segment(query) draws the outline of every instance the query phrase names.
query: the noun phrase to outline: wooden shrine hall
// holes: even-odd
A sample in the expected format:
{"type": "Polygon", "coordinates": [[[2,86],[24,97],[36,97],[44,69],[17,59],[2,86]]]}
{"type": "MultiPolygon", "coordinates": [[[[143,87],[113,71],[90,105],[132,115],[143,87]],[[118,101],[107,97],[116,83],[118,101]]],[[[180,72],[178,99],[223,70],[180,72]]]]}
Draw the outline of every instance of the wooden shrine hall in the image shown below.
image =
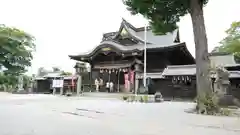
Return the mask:
{"type": "Polygon", "coordinates": [[[150,77],[155,83],[153,88],[148,91],[140,90],[143,86],[142,79],[143,79],[144,47],[144,27],[138,28],[135,27],[125,20],[123,19],[120,26],[118,31],[103,34],[102,41],[94,48],[91,51],[77,55],[70,55],[69,57],[74,60],[90,63],[91,67],[90,77],[93,87],[96,79],[101,80],[100,89],[99,91],[106,91],[106,88],[109,82],[113,83],[114,88],[112,92],[127,92],[125,93],[133,92],[153,94],[158,90],[161,90],[166,81],[173,82],[170,80],[164,80],[164,77],[162,75],[163,70],[168,66],[173,65],[184,65],[195,64],[195,60],[188,50],[184,42],[180,42],[179,35],[179,30],[177,29],[170,33],[163,35],[154,35],[150,27],[147,27],[147,62],[146,60],[147,65],[146,69],[147,73],[147,77],[150,77]]]}

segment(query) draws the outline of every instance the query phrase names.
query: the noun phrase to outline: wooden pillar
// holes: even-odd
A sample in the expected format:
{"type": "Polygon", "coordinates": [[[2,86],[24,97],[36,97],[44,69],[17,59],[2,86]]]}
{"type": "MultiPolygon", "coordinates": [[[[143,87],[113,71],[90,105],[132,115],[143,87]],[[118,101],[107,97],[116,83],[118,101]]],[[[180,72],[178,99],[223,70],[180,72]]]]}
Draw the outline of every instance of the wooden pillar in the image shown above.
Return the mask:
{"type": "Polygon", "coordinates": [[[88,63],[90,64],[90,93],[93,88],[93,84],[92,86],[93,83],[92,74],[92,68],[93,64],[92,63],[88,63]]]}
{"type": "Polygon", "coordinates": [[[117,82],[117,91],[120,92],[120,81],[119,83],[120,79],[120,71],[118,71],[117,82]]]}

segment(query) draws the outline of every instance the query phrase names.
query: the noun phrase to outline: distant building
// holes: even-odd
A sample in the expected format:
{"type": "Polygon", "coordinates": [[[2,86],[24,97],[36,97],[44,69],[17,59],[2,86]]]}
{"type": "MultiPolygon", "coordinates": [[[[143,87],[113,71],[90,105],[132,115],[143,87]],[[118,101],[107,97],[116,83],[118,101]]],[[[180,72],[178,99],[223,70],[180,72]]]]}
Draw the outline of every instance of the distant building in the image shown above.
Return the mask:
{"type": "MultiPolygon", "coordinates": [[[[228,70],[229,74],[230,86],[227,92],[227,94],[230,94],[240,99],[240,64],[236,63],[233,55],[228,53],[210,53],[209,56],[211,67],[216,67],[220,66],[223,67],[228,70]]],[[[196,82],[196,65],[179,65],[177,66],[167,66],[165,70],[164,70],[162,74],[165,78],[166,79],[172,79],[174,85],[179,85],[180,89],[183,90],[185,86],[185,89],[194,89],[192,90],[196,91],[196,86],[195,88],[196,82]],[[191,79],[191,83],[182,83],[180,82],[183,82],[187,79],[186,78],[191,79]]],[[[213,73],[211,76],[214,81],[215,76],[213,73]]]]}
{"type": "MultiPolygon", "coordinates": [[[[71,89],[72,92],[75,92],[76,90],[76,85],[77,77],[73,75],[74,76],[64,76],[60,75],[63,73],[60,71],[56,71],[58,72],[47,72],[46,75],[45,75],[41,77],[35,77],[34,80],[35,85],[34,86],[33,92],[36,93],[52,93],[53,91],[52,84],[54,79],[64,79],[64,92],[66,92],[66,90],[71,89]]],[[[59,93],[60,91],[60,89],[56,89],[58,90],[55,92],[59,93]]]]}

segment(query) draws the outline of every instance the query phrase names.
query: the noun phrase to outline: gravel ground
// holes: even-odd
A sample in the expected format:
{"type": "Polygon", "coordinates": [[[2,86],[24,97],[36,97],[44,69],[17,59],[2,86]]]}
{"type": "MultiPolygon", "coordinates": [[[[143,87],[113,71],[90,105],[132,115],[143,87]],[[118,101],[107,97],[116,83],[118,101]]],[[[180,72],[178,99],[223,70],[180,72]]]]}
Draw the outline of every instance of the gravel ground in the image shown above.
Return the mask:
{"type": "Polygon", "coordinates": [[[115,99],[94,98],[86,97],[64,97],[49,95],[15,95],[0,93],[0,135],[160,135],[174,135],[178,134],[183,135],[230,135],[240,135],[240,118],[230,117],[205,116],[186,113],[183,111],[193,107],[194,103],[179,102],[147,103],[128,103],[115,99]]]}

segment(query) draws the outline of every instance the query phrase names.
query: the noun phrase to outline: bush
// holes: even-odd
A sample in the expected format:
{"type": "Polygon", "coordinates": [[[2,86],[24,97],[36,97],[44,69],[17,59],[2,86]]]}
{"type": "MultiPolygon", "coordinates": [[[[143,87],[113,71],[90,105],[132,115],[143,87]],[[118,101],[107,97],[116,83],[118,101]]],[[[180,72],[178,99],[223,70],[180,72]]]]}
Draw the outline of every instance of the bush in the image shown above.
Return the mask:
{"type": "Polygon", "coordinates": [[[230,110],[226,108],[224,108],[220,110],[220,115],[227,116],[228,116],[232,115],[230,110]]]}
{"type": "Polygon", "coordinates": [[[219,114],[221,110],[219,105],[218,104],[218,100],[217,96],[213,93],[205,93],[203,94],[202,94],[196,98],[197,105],[196,107],[196,111],[201,114],[215,115],[219,114]]]}
{"type": "Polygon", "coordinates": [[[148,95],[144,95],[143,98],[144,102],[147,103],[148,101],[148,95]]]}
{"type": "Polygon", "coordinates": [[[125,101],[128,100],[128,96],[126,95],[121,98],[125,101]]]}
{"type": "Polygon", "coordinates": [[[140,96],[140,100],[139,100],[141,103],[145,101],[144,100],[142,96],[140,96]]]}
{"type": "Polygon", "coordinates": [[[132,102],[136,100],[135,96],[133,95],[131,95],[130,98],[130,102],[132,102]]]}

